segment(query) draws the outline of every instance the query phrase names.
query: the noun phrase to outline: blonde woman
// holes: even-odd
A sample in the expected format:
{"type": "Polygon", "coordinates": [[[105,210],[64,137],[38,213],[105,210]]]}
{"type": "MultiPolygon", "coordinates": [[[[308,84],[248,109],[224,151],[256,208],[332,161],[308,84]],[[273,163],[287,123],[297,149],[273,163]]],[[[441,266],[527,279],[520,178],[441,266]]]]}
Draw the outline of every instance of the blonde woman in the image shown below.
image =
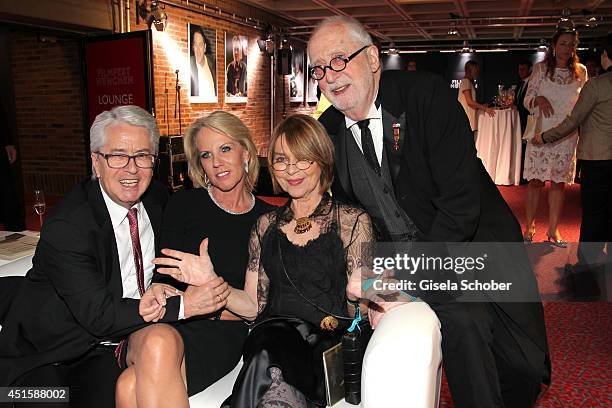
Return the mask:
{"type": "MultiPolygon", "coordinates": [[[[252,191],[258,175],[258,156],[249,131],[240,119],[229,113],[217,111],[193,123],[186,134],[184,142],[189,174],[196,189],[176,192],[170,199],[164,212],[160,242],[164,255],[175,256],[178,251],[194,254],[201,253],[200,243],[207,238],[205,247],[214,263],[216,273],[222,279],[216,283],[199,286],[198,301],[208,305],[217,311],[209,315],[191,319],[191,311],[186,308],[183,312],[185,319],[173,325],[155,324],[132,334],[128,341],[126,361],[127,366],[116,384],[117,407],[158,406],[188,407],[188,397],[200,392],[232,370],[240,359],[244,340],[249,330],[239,317],[224,308],[228,285],[237,288],[244,288],[244,271],[247,265],[249,232],[259,216],[271,210],[270,206],[254,197],[252,191]]],[[[187,285],[165,276],[155,275],[154,281],[168,283],[182,291],[187,285]]],[[[182,296],[192,296],[187,290],[182,296]]]]}
{"type": "Polygon", "coordinates": [[[465,77],[461,80],[458,95],[458,100],[464,109],[468,117],[472,131],[477,133],[477,111],[482,110],[492,117],[495,116],[495,110],[477,102],[476,97],[476,92],[474,83],[480,72],[479,64],[471,59],[465,63],[464,69],[465,73],[465,77]]]}
{"type": "MultiPolygon", "coordinates": [[[[561,123],[572,110],[587,79],[587,72],[585,66],[579,63],[576,48],[578,44],[578,33],[574,30],[560,29],[553,36],[546,59],[534,66],[524,101],[524,106],[532,112],[542,116],[542,131],[549,130],[561,123]]],[[[524,233],[524,241],[531,242],[535,233],[535,215],[537,211],[541,190],[547,180],[551,183],[548,195],[549,217],[547,239],[551,244],[561,247],[567,246],[558,229],[559,220],[563,205],[565,184],[573,182],[575,173],[578,132],[576,131],[569,136],[557,142],[539,146],[532,143],[527,144],[524,166],[524,176],[528,181],[526,207],[526,225],[524,233]]]]}

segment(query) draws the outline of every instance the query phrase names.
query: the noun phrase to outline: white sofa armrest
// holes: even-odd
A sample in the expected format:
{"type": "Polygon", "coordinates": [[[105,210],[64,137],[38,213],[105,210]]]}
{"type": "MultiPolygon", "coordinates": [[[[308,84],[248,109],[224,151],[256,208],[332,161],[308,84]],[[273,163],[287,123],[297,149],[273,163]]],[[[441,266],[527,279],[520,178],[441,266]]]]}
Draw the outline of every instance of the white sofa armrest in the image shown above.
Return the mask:
{"type": "Polygon", "coordinates": [[[442,360],[440,322],[431,308],[424,302],[419,301],[398,306],[385,313],[373,334],[365,354],[362,371],[362,408],[386,408],[391,407],[430,408],[438,406],[441,376],[441,364],[442,360]]]}

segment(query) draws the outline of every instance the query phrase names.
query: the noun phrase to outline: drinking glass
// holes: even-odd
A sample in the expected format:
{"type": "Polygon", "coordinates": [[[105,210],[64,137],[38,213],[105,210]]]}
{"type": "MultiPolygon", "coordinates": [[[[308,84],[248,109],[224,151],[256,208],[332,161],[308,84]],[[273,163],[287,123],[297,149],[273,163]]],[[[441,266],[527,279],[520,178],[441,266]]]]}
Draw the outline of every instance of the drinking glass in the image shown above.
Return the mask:
{"type": "Polygon", "coordinates": [[[44,191],[40,188],[36,188],[34,191],[34,208],[35,212],[39,215],[40,227],[42,231],[43,215],[46,210],[46,205],[44,191]]]}

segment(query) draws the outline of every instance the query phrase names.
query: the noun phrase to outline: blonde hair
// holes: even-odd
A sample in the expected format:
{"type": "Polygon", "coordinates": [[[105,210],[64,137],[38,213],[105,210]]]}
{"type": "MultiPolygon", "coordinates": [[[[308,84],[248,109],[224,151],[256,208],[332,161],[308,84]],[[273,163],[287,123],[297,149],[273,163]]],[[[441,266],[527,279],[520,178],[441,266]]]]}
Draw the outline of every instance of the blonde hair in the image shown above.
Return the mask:
{"type": "Polygon", "coordinates": [[[278,124],[274,130],[270,142],[270,146],[268,150],[268,165],[271,171],[273,187],[276,194],[282,191],[276,177],[273,167],[274,151],[277,140],[283,138],[285,144],[298,160],[310,160],[317,163],[321,170],[320,182],[321,192],[327,191],[330,187],[333,180],[334,147],[325,129],[322,124],[310,116],[302,114],[295,114],[288,117],[278,124]]]}
{"type": "Polygon", "coordinates": [[[200,153],[197,146],[196,139],[200,131],[205,128],[217,131],[236,141],[249,152],[249,157],[247,166],[248,170],[244,182],[244,188],[250,192],[254,189],[258,178],[259,170],[259,164],[256,147],[253,141],[249,130],[243,122],[236,116],[230,113],[222,111],[215,111],[207,116],[197,119],[188,129],[184,139],[184,150],[187,158],[188,166],[188,173],[195,187],[200,187],[209,188],[209,182],[200,161],[200,153]]]}

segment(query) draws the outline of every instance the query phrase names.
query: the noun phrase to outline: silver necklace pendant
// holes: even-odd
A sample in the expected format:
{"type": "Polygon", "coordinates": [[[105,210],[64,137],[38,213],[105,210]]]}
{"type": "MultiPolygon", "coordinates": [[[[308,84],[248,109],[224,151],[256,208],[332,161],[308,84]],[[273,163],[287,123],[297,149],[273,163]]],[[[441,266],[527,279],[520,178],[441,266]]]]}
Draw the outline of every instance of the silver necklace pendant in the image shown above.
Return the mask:
{"type": "Polygon", "coordinates": [[[247,209],[243,211],[237,212],[239,211],[234,211],[224,208],[215,198],[212,192],[212,189],[208,189],[210,190],[207,190],[209,196],[215,205],[222,210],[227,213],[233,215],[242,215],[247,213],[251,211],[254,207],[255,203],[255,199],[254,195],[250,192],[251,198],[251,203],[247,209]]]}

